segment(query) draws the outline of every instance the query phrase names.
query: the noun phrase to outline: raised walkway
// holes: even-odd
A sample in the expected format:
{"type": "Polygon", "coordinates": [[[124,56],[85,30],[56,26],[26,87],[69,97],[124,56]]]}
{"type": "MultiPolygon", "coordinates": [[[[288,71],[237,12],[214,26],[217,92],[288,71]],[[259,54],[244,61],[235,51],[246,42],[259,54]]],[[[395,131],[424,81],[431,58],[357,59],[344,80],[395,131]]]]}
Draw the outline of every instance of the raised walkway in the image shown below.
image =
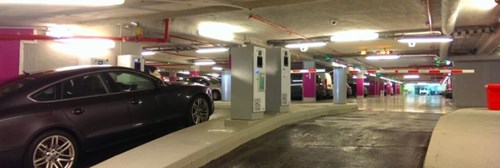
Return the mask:
{"type": "Polygon", "coordinates": [[[147,167],[148,168],[171,168],[194,167],[199,167],[229,152],[239,146],[249,141],[284,125],[321,116],[340,114],[358,111],[356,104],[338,105],[331,103],[315,103],[291,104],[291,112],[274,115],[265,115],[264,119],[252,121],[230,120],[230,107],[229,103],[221,102],[216,102],[216,111],[212,119],[204,123],[197,125],[169,134],[111,158],[95,166],[97,168],[108,168],[112,167],[127,168],[147,167]]]}
{"type": "Polygon", "coordinates": [[[490,168],[498,168],[500,164],[500,111],[491,111],[484,108],[468,108],[455,111],[440,118],[431,135],[431,139],[424,163],[424,168],[444,168],[448,167],[459,168],[469,168],[473,167],[490,168]]]}

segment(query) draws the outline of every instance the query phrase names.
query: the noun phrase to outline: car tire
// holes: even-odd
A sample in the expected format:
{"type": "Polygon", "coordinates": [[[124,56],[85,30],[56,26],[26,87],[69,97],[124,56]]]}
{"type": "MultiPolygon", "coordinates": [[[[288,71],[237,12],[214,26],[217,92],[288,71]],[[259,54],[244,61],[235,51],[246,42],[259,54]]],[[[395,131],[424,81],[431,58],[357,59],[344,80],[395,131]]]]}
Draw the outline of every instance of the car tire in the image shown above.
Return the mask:
{"type": "Polygon", "coordinates": [[[24,163],[25,167],[32,168],[51,166],[53,166],[49,164],[56,164],[60,167],[75,167],[78,160],[78,146],[75,140],[72,136],[67,133],[62,131],[55,130],[46,132],[36,137],[29,145],[25,153],[24,159],[24,163]]]}
{"type": "Polygon", "coordinates": [[[213,100],[221,100],[221,93],[217,90],[213,90],[212,95],[213,100]]]}
{"type": "Polygon", "coordinates": [[[207,99],[200,96],[198,96],[193,98],[190,102],[188,110],[187,121],[187,125],[189,126],[199,124],[203,122],[208,121],[210,116],[210,106],[207,99]]]}

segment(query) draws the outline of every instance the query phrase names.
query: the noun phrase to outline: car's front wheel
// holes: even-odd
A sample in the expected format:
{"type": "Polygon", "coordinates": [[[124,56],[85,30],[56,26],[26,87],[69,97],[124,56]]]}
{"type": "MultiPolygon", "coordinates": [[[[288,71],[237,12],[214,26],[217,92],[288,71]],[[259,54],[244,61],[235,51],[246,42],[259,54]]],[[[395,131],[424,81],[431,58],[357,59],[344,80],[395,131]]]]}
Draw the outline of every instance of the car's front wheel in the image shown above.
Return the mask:
{"type": "Polygon", "coordinates": [[[72,136],[62,131],[50,131],[40,135],[29,145],[24,159],[26,167],[35,168],[55,167],[68,168],[74,167],[77,159],[77,154],[78,150],[75,141],[72,136]]]}
{"type": "Polygon", "coordinates": [[[198,124],[203,122],[208,121],[210,114],[210,106],[208,102],[205,98],[201,97],[195,97],[191,102],[189,107],[188,124],[189,125],[193,125],[198,124]]]}

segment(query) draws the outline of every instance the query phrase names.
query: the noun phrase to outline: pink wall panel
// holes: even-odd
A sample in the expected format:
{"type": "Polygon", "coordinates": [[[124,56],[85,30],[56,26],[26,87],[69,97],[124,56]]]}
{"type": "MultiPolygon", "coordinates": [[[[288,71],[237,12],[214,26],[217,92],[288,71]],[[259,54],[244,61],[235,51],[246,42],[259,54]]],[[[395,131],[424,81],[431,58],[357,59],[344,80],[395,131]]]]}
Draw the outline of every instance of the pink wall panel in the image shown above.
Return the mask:
{"type": "MultiPolygon", "coordinates": [[[[5,40],[0,42],[0,84],[5,82],[18,76],[19,72],[20,58],[20,40],[5,40]]],[[[13,34],[24,35],[33,34],[33,29],[0,29],[0,34],[13,34]]]]}

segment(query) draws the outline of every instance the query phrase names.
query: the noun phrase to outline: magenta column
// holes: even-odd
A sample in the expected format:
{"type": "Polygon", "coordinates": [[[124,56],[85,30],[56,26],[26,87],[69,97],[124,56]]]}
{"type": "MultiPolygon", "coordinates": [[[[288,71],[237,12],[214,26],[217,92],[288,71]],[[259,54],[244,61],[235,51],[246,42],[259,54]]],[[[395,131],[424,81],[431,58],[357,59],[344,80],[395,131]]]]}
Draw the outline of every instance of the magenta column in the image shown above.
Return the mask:
{"type": "MultiPolygon", "coordinates": [[[[2,40],[0,43],[0,84],[4,83],[10,80],[19,76],[21,62],[20,58],[21,40],[2,40]]],[[[33,29],[0,29],[0,34],[23,35],[33,35],[33,29]]]]}
{"type": "Polygon", "coordinates": [[[357,74],[356,85],[356,92],[357,98],[363,98],[364,96],[364,75],[363,73],[359,73],[357,74]]]}
{"type": "Polygon", "coordinates": [[[316,74],[314,73],[307,73],[303,74],[303,101],[311,102],[312,101],[316,101],[316,74]]]}
{"type": "MultiPolygon", "coordinates": [[[[303,76],[303,101],[309,102],[313,102],[316,101],[316,73],[304,73],[303,76]]],[[[313,61],[304,61],[303,64],[303,69],[315,69],[315,62],[313,61]]]]}
{"type": "Polygon", "coordinates": [[[189,76],[191,77],[195,77],[200,76],[200,72],[199,67],[198,65],[195,65],[193,69],[189,71],[189,76]]]}

